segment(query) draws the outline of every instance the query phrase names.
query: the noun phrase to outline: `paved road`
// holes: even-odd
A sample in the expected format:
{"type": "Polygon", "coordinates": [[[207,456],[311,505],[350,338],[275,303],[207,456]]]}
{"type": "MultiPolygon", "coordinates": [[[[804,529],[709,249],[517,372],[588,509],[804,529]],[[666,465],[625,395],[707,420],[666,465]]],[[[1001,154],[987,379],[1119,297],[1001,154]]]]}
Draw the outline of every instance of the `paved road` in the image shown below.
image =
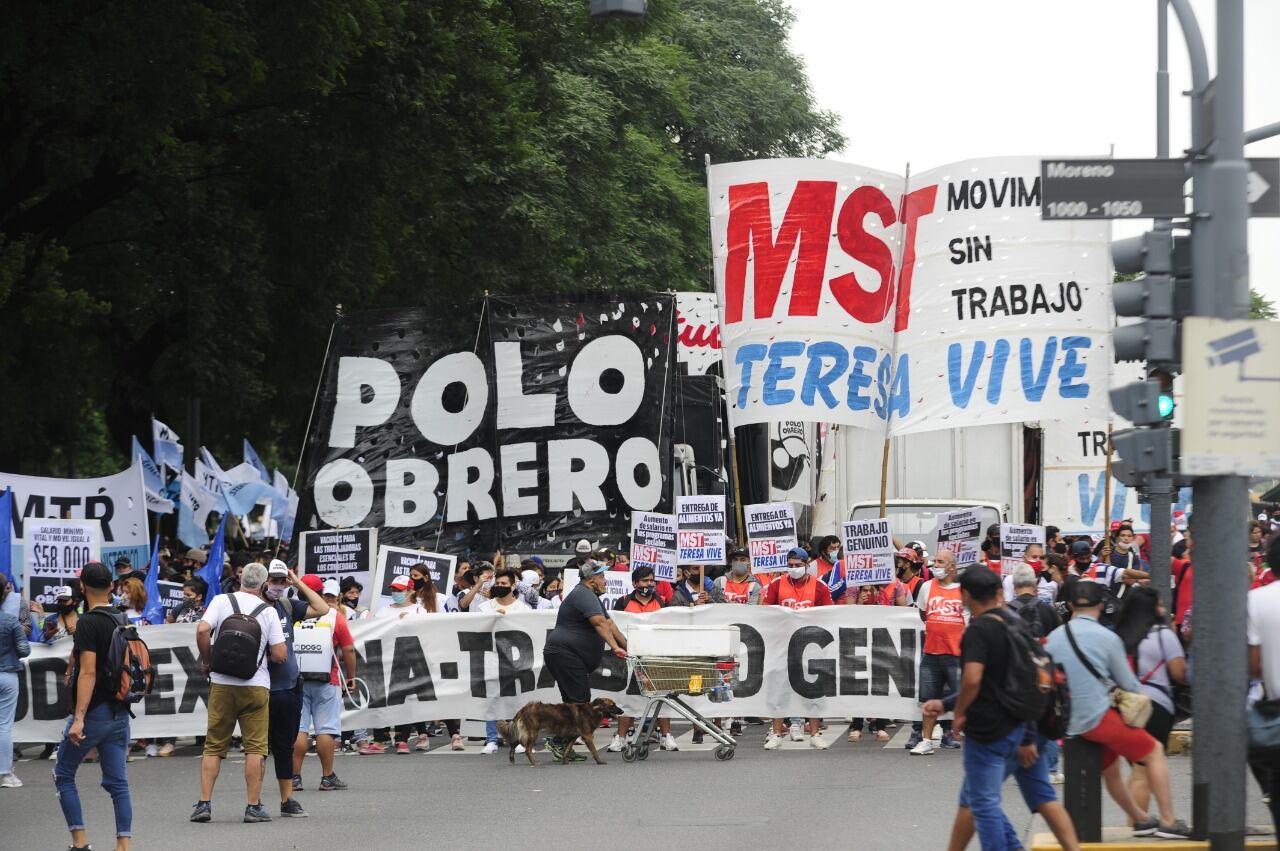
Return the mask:
{"type": "MultiPolygon", "coordinates": [[[[709,751],[691,751],[686,732],[681,753],[654,752],[644,763],[625,764],[619,754],[609,754],[607,767],[589,763],[533,769],[521,761],[511,767],[504,755],[482,756],[474,742],[461,754],[442,748],[425,754],[339,757],[337,771],[352,787],[346,792],[318,793],[318,761],[311,755],[304,769],[308,790],[298,795],[311,817],[256,825],[242,824],[243,788],[241,760],[229,758],[215,794],[213,824],[191,825],[186,820],[198,790],[198,761],[189,748],[168,759],[138,760],[128,766],[134,799],[136,848],[226,851],[238,848],[314,848],[405,849],[418,848],[563,850],[566,846],[624,849],[786,847],[801,849],[935,849],[945,846],[961,774],[960,752],[948,750],[929,757],[908,756],[897,738],[890,748],[874,742],[849,743],[835,720],[827,735],[833,746],[823,753],[796,742],[775,753],[762,750],[764,727],[749,725],[732,762],[717,762],[709,751]]],[[[51,762],[25,761],[16,767],[26,786],[16,790],[0,789],[0,847],[29,849],[65,847],[66,835],[52,787],[51,762]]],[[[109,799],[97,785],[97,765],[83,767],[80,786],[95,848],[111,848],[112,819],[109,799]]],[[[1171,759],[1178,812],[1190,812],[1190,759],[1171,759]]],[[[1045,830],[1040,819],[1033,825],[1012,784],[1006,785],[1006,808],[1019,830],[1045,830]]],[[[1253,823],[1268,824],[1266,812],[1251,783],[1250,819],[1253,823]]],[[[279,804],[273,787],[263,796],[274,815],[279,804]]],[[[1112,806],[1107,824],[1123,823],[1112,806]]],[[[601,748],[610,735],[601,730],[601,748]]]]}

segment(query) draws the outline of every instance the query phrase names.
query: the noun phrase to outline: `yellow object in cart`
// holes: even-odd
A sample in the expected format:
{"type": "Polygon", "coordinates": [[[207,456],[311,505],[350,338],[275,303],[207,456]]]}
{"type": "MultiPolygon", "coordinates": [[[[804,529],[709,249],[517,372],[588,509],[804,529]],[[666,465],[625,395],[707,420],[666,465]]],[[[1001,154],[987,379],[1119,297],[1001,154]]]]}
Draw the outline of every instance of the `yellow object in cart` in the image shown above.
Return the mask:
{"type": "Polygon", "coordinates": [[[692,694],[697,694],[703,692],[702,683],[703,677],[699,674],[690,675],[689,686],[689,692],[692,694]]]}

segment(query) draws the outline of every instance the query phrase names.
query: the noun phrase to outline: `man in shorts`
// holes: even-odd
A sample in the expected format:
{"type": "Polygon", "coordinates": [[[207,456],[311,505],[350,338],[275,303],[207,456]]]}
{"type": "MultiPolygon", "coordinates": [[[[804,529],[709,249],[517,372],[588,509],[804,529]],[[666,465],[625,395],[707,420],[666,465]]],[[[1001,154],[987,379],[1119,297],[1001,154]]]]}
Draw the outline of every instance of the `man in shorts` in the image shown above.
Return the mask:
{"type": "Polygon", "coordinates": [[[347,691],[354,691],[357,668],[353,638],[345,617],[340,613],[339,602],[340,587],[337,579],[329,578],[321,588],[324,601],[330,606],[329,612],[314,621],[316,629],[332,629],[332,665],[327,679],[320,680],[303,673],[301,719],[293,756],[293,790],[302,791],[301,771],[308,745],[308,733],[314,731],[322,772],[318,791],[344,791],[348,786],[334,772],[334,760],[337,737],[341,736],[342,688],[338,676],[338,659],[341,655],[347,691]]]}

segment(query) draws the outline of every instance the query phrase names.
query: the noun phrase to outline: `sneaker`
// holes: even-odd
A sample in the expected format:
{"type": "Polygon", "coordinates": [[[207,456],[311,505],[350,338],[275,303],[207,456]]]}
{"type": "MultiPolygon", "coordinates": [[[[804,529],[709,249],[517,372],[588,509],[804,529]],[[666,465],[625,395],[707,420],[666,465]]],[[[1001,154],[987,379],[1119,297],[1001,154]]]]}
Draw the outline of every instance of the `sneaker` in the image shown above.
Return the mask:
{"type": "Polygon", "coordinates": [[[738,720],[734,720],[730,726],[730,735],[735,737],[743,735],[743,726],[742,722],[738,720]]]}
{"type": "Polygon", "coordinates": [[[888,731],[884,729],[876,731],[876,740],[880,742],[886,742],[890,741],[892,737],[888,731]]]}
{"type": "Polygon", "coordinates": [[[906,749],[910,751],[920,744],[922,740],[921,732],[913,731],[905,745],[906,749]]]}
{"type": "Polygon", "coordinates": [[[660,749],[664,751],[678,751],[679,749],[675,739],[670,733],[668,733],[662,737],[660,749]]]}
{"type": "Polygon", "coordinates": [[[912,755],[930,755],[934,753],[936,749],[935,743],[930,739],[923,739],[908,752],[912,755]]]}
{"type": "Polygon", "coordinates": [[[170,757],[175,752],[175,748],[173,743],[166,743],[159,748],[158,753],[158,757],[170,757]]]}
{"type": "Polygon", "coordinates": [[[962,747],[961,743],[959,742],[951,732],[944,732],[941,742],[941,747],[948,749],[958,749],[962,747]]]}
{"type": "Polygon", "coordinates": [[[606,748],[607,752],[621,752],[624,745],[624,739],[619,735],[615,734],[610,743],[606,748]]]}
{"type": "Polygon", "coordinates": [[[271,822],[272,818],[262,804],[259,803],[246,806],[243,821],[246,823],[262,823],[271,822]]]}
{"type": "Polygon", "coordinates": [[[451,750],[456,751],[464,751],[464,738],[459,734],[454,734],[451,739],[451,750]]]}
{"type": "Polygon", "coordinates": [[[802,726],[798,724],[790,724],[789,732],[790,740],[796,742],[802,742],[805,738],[802,726]]]}
{"type": "Polygon", "coordinates": [[[1059,771],[1057,772],[1051,772],[1049,776],[1051,783],[1055,785],[1062,785],[1065,781],[1065,776],[1063,772],[1059,771]]]}
{"type": "Polygon", "coordinates": [[[849,733],[848,737],[848,741],[852,743],[857,743],[861,741],[862,737],[862,730],[854,730],[849,733]]]}
{"type": "Polygon", "coordinates": [[[302,779],[298,773],[292,776],[292,791],[299,792],[304,790],[302,779]]]}
{"type": "Polygon", "coordinates": [[[775,750],[781,747],[783,740],[781,736],[771,731],[768,735],[763,749],[770,750],[775,750]]]}
{"type": "Polygon", "coordinates": [[[11,772],[1,775],[0,776],[0,788],[20,788],[25,784],[14,774],[11,772]]]}
{"type": "Polygon", "coordinates": [[[694,730],[692,737],[692,744],[702,744],[704,740],[704,732],[701,730],[694,730]]]}
{"type": "Polygon", "coordinates": [[[333,791],[346,790],[348,787],[346,783],[338,777],[336,773],[326,776],[322,776],[319,787],[319,791],[333,791]]]}
{"type": "Polygon", "coordinates": [[[429,739],[425,734],[417,736],[414,744],[414,748],[416,751],[425,752],[429,751],[430,746],[429,739]]]}
{"type": "Polygon", "coordinates": [[[1149,836],[1154,835],[1160,826],[1157,818],[1150,815],[1147,819],[1134,821],[1132,829],[1133,836],[1149,836]]]}
{"type": "Polygon", "coordinates": [[[196,823],[206,823],[211,821],[211,803],[208,801],[200,801],[195,804],[189,820],[196,823]]]}
{"type": "MultiPolygon", "coordinates": [[[[281,817],[296,818],[306,818],[308,815],[300,803],[295,798],[291,798],[281,803],[280,810],[281,817]]],[[[248,812],[246,812],[246,821],[248,818],[248,812]]]]}
{"type": "Polygon", "coordinates": [[[154,744],[149,744],[144,748],[145,755],[149,758],[157,757],[159,753],[157,746],[154,744]]]}
{"type": "Polygon", "coordinates": [[[553,761],[562,762],[564,757],[564,747],[549,739],[545,743],[545,749],[552,757],[553,761]]]}
{"type": "Polygon", "coordinates": [[[495,741],[487,741],[483,747],[481,753],[484,755],[491,755],[496,753],[498,749],[498,743],[495,741]]]}
{"type": "Polygon", "coordinates": [[[1177,840],[1178,839],[1189,839],[1191,835],[1191,830],[1187,824],[1182,820],[1178,820],[1169,825],[1162,824],[1156,829],[1154,834],[1157,838],[1177,840]]]}
{"type": "Polygon", "coordinates": [[[437,722],[429,726],[426,733],[427,735],[432,737],[444,735],[446,732],[446,727],[442,724],[437,722]]]}
{"type": "Polygon", "coordinates": [[[395,743],[395,753],[406,755],[411,753],[409,744],[405,741],[395,743]]]}
{"type": "Polygon", "coordinates": [[[810,736],[809,743],[811,748],[820,749],[829,749],[829,744],[817,735],[810,736]]]}
{"type": "Polygon", "coordinates": [[[359,755],[377,755],[384,754],[386,749],[381,743],[371,741],[360,746],[358,750],[359,755]]]}

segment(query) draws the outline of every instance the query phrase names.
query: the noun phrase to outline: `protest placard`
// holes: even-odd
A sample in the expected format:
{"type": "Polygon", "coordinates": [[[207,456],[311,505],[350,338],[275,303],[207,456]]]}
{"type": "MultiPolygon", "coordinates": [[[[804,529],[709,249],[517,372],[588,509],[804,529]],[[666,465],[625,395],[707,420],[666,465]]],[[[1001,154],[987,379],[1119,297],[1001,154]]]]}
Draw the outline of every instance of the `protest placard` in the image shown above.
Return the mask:
{"type": "MultiPolygon", "coordinates": [[[[605,573],[606,583],[606,590],[600,597],[601,603],[606,610],[611,610],[617,600],[631,594],[634,588],[630,571],[609,570],[605,573]]],[[[578,570],[569,570],[564,573],[562,600],[580,581],[580,576],[578,570]]]]}
{"type": "Polygon", "coordinates": [[[1001,524],[1000,529],[1001,553],[1001,571],[1006,574],[1021,563],[1027,546],[1034,543],[1044,547],[1046,534],[1045,527],[1041,526],[1024,524],[1001,524]]]}
{"type": "Polygon", "coordinates": [[[350,528],[303,532],[300,538],[298,570],[299,574],[315,574],[326,580],[332,578],[340,581],[348,576],[353,576],[364,587],[360,600],[361,605],[368,605],[372,594],[371,581],[377,548],[377,531],[369,528],[350,528]]]}
{"type": "Polygon", "coordinates": [[[880,585],[892,582],[895,575],[894,549],[889,519],[884,518],[869,520],[848,521],[842,524],[843,537],[845,581],[851,585],[880,585]]]}
{"type": "Polygon", "coordinates": [[[166,614],[172,611],[182,604],[185,600],[183,593],[183,583],[166,581],[157,581],[157,586],[159,590],[160,599],[166,614]]]}
{"type": "Polygon", "coordinates": [[[44,605],[53,605],[56,601],[52,588],[71,584],[85,564],[91,561],[101,561],[100,525],[98,520],[48,520],[31,518],[25,523],[24,562],[28,598],[44,605]]]}
{"type": "Polygon", "coordinates": [[[725,531],[726,501],[724,495],[705,495],[701,496],[682,496],[677,499],[678,564],[700,564],[724,566],[726,562],[726,544],[725,531]]]}
{"type": "Polygon", "coordinates": [[[789,502],[780,502],[744,506],[745,523],[753,573],[781,572],[787,568],[787,551],[797,546],[795,513],[793,504],[789,502]]]}
{"type": "Polygon", "coordinates": [[[982,508],[975,507],[951,512],[940,513],[937,517],[937,551],[950,551],[955,557],[957,568],[963,568],[978,561],[980,550],[980,540],[982,520],[982,508]]]}
{"type": "Polygon", "coordinates": [[[677,527],[675,515],[638,511],[632,513],[630,560],[632,569],[643,566],[653,567],[656,580],[674,582],[676,578],[677,552],[677,527]]]}
{"type": "MultiPolygon", "coordinates": [[[[425,565],[438,592],[446,595],[451,593],[457,561],[455,556],[400,547],[380,546],[378,552],[378,559],[372,582],[374,597],[369,606],[374,612],[391,603],[391,582],[398,576],[408,576],[412,566],[418,564],[425,565]]],[[[362,602],[366,599],[362,593],[362,602]]]]}

